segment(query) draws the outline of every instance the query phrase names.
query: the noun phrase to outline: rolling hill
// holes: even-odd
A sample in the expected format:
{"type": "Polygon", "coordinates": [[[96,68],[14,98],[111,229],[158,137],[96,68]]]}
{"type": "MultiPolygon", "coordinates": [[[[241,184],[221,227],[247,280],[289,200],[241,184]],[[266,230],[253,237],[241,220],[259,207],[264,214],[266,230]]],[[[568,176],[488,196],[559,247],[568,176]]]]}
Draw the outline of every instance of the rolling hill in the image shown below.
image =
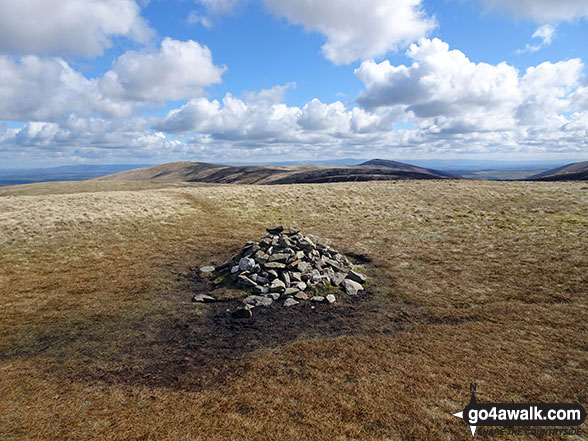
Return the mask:
{"type": "Polygon", "coordinates": [[[552,181],[577,180],[588,180],[588,161],[584,161],[570,164],[540,173],[532,176],[528,178],[529,180],[552,181]]]}
{"type": "Polygon", "coordinates": [[[102,181],[137,181],[224,183],[243,184],[283,184],[341,182],[383,180],[422,179],[444,179],[454,177],[444,172],[415,166],[399,162],[375,159],[353,166],[315,166],[311,165],[293,166],[230,166],[196,162],[177,162],[123,172],[101,177],[95,179],[102,181]]]}

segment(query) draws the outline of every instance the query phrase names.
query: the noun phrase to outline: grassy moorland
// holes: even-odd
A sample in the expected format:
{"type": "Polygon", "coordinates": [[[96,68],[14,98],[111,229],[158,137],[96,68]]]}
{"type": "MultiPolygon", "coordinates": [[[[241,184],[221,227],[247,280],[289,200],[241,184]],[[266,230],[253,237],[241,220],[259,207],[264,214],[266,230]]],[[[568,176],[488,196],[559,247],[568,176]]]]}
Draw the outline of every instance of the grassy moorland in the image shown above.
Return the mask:
{"type": "MultiPolygon", "coordinates": [[[[466,424],[450,415],[467,404],[469,382],[477,382],[479,401],[566,402],[588,394],[588,188],[586,183],[448,181],[393,181],[381,182],[270,186],[202,186],[108,182],[51,183],[0,189],[0,439],[71,440],[471,440],[466,424]],[[327,238],[335,249],[361,256],[356,262],[369,277],[369,291],[360,301],[316,308],[316,314],[273,306],[245,325],[226,319],[226,303],[196,306],[189,301],[194,291],[207,288],[191,268],[226,260],[248,239],[259,239],[265,227],[279,223],[300,226],[304,232],[327,238]]],[[[583,437],[561,437],[568,440],[588,439],[586,422],[583,437]]]]}

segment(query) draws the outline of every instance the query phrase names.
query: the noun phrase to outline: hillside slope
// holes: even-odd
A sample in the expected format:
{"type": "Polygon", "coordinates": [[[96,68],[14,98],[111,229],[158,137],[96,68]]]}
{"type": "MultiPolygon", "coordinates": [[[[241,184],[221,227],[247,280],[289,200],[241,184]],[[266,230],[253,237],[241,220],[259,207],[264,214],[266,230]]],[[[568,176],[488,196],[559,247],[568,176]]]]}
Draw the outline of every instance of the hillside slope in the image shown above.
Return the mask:
{"type": "Polygon", "coordinates": [[[543,172],[532,176],[527,179],[531,180],[552,181],[575,180],[588,180],[588,161],[581,162],[577,162],[543,172]]]}
{"type": "Polygon", "coordinates": [[[104,176],[96,179],[100,181],[134,181],[185,182],[222,183],[245,184],[281,184],[337,182],[412,179],[442,179],[451,177],[450,174],[398,162],[381,160],[374,160],[353,166],[231,166],[194,162],[178,162],[166,164],[104,176]]]}

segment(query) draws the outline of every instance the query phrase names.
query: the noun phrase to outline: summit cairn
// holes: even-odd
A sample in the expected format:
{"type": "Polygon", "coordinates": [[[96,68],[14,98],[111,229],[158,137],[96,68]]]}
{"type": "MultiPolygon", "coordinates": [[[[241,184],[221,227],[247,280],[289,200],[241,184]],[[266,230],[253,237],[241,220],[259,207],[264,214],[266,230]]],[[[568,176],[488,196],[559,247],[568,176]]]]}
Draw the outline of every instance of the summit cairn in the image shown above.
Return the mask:
{"type": "Polygon", "coordinates": [[[214,270],[217,275],[224,274],[223,281],[228,280],[253,293],[244,299],[242,303],[231,315],[235,318],[248,318],[252,316],[251,310],[256,307],[266,307],[279,300],[283,307],[295,307],[303,302],[333,304],[337,297],[331,293],[323,297],[317,293],[317,288],[329,286],[340,287],[349,295],[357,295],[363,288],[366,278],[363,274],[353,271],[351,262],[341,253],[329,246],[321,239],[315,236],[304,236],[299,229],[278,226],[271,228],[267,228],[267,232],[259,242],[247,241],[241,252],[214,270]]]}

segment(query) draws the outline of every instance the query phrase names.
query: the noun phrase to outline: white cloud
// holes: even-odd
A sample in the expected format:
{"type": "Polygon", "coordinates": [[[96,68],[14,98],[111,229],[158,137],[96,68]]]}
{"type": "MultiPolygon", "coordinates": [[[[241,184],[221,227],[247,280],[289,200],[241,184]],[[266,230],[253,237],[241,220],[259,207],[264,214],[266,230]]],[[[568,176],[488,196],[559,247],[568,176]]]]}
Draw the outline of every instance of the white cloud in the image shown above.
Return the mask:
{"type": "Polygon", "coordinates": [[[238,6],[244,2],[244,0],[197,0],[197,4],[198,3],[203,6],[210,15],[227,15],[232,13],[238,6]]]}
{"type": "Polygon", "coordinates": [[[207,16],[203,15],[197,11],[196,12],[195,10],[190,12],[186,21],[190,24],[194,25],[196,24],[200,24],[209,29],[213,27],[213,22],[211,18],[207,16]]]}
{"type": "Polygon", "coordinates": [[[200,24],[207,28],[211,28],[214,26],[214,22],[221,16],[230,15],[242,4],[247,0],[196,0],[196,3],[200,5],[200,9],[190,11],[187,20],[188,23],[193,24],[200,24]]]}
{"type": "Polygon", "coordinates": [[[205,87],[220,81],[224,69],[214,65],[209,49],[192,41],[182,42],[165,38],[158,52],[126,52],[114,63],[113,69],[100,78],[88,79],[61,58],[50,58],[31,55],[15,59],[8,56],[0,56],[0,120],[60,122],[72,114],[83,116],[98,114],[110,117],[126,117],[142,106],[155,106],[169,100],[189,99],[203,94],[205,87]]]}
{"type": "Polygon", "coordinates": [[[335,64],[346,64],[358,59],[365,59],[380,56],[391,50],[396,50],[427,34],[435,25],[435,21],[426,15],[421,5],[421,0],[334,0],[330,1],[312,0],[264,0],[267,7],[275,16],[284,17],[292,23],[301,25],[309,31],[317,31],[327,36],[327,41],[322,47],[323,55],[335,64]]]}
{"type": "Polygon", "coordinates": [[[467,126],[476,126],[481,130],[496,130],[510,127],[514,122],[509,116],[509,111],[520,102],[520,92],[518,88],[518,74],[516,69],[503,62],[495,66],[484,63],[474,64],[460,51],[450,50],[447,44],[437,39],[429,40],[423,39],[417,44],[411,45],[406,54],[414,60],[411,66],[392,66],[387,59],[379,64],[372,61],[366,61],[355,71],[357,78],[365,84],[366,90],[359,95],[358,102],[367,109],[385,106],[404,106],[407,112],[411,112],[418,118],[442,117],[456,121],[461,119],[461,126],[467,120],[467,126]]]}
{"type": "Polygon", "coordinates": [[[277,85],[269,89],[265,89],[255,92],[248,91],[244,93],[245,101],[252,103],[258,103],[275,104],[283,102],[285,95],[287,91],[296,88],[296,82],[290,82],[283,85],[277,85]]]}
{"type": "Polygon", "coordinates": [[[86,115],[96,112],[111,116],[120,116],[128,114],[133,109],[131,104],[110,99],[99,92],[96,81],[87,79],[80,73],[72,69],[70,65],[61,58],[43,58],[31,55],[16,59],[5,56],[0,56],[0,119],[22,121],[57,121],[67,117],[71,113],[86,115]]]}
{"type": "Polygon", "coordinates": [[[140,51],[142,52],[130,51],[120,56],[113,66],[112,70],[106,73],[100,84],[101,88],[107,96],[118,97],[125,100],[144,101],[162,101],[186,99],[201,95],[205,87],[221,82],[221,77],[226,68],[215,66],[212,60],[212,54],[207,47],[191,40],[183,42],[168,37],[163,40],[159,51],[152,52],[140,51]]]}
{"type": "Polygon", "coordinates": [[[78,55],[89,57],[97,56],[112,45],[112,37],[124,36],[142,43],[147,41],[153,32],[140,15],[140,8],[134,0],[18,0],[16,1],[0,1],[0,51],[6,53],[31,54],[78,55]]]}
{"type": "Polygon", "coordinates": [[[301,108],[295,106],[291,107],[274,100],[258,99],[266,93],[285,86],[278,86],[269,90],[250,95],[245,101],[228,94],[223,98],[222,103],[216,100],[211,101],[203,97],[191,100],[180,108],[170,111],[166,117],[154,123],[155,130],[183,134],[193,131],[217,139],[238,141],[249,140],[258,140],[266,143],[325,141],[332,138],[351,138],[369,131],[379,131],[381,122],[390,123],[389,112],[382,112],[382,115],[372,114],[358,108],[348,109],[339,101],[326,104],[317,99],[313,99],[301,108]]]}
{"type": "Polygon", "coordinates": [[[555,34],[555,27],[551,25],[547,24],[539,27],[535,31],[532,36],[532,38],[538,38],[542,40],[541,43],[534,45],[527,44],[524,49],[520,49],[516,51],[519,54],[527,52],[535,52],[539,50],[543,47],[551,44],[553,37],[555,34]]]}
{"type": "Polygon", "coordinates": [[[538,22],[544,23],[549,22],[565,21],[588,17],[588,2],[584,0],[487,0],[482,0],[485,6],[489,9],[496,9],[505,11],[521,18],[530,18],[538,22]]]}
{"type": "Polygon", "coordinates": [[[356,71],[357,76],[367,87],[358,97],[358,102],[367,109],[402,109],[407,117],[415,123],[416,131],[422,139],[429,143],[436,139],[452,139],[454,147],[460,142],[465,142],[488,149],[493,145],[506,149],[522,145],[549,148],[549,144],[572,149],[584,143],[571,135],[571,128],[577,134],[586,120],[583,116],[585,93],[580,84],[584,65],[578,58],[556,63],[547,62],[527,69],[522,76],[515,68],[504,63],[496,65],[472,62],[460,51],[450,50],[447,44],[437,39],[423,40],[409,48],[406,54],[414,60],[410,66],[392,66],[387,60],[380,63],[365,61],[356,71]],[[569,112],[576,112],[572,122],[569,112]]]}

